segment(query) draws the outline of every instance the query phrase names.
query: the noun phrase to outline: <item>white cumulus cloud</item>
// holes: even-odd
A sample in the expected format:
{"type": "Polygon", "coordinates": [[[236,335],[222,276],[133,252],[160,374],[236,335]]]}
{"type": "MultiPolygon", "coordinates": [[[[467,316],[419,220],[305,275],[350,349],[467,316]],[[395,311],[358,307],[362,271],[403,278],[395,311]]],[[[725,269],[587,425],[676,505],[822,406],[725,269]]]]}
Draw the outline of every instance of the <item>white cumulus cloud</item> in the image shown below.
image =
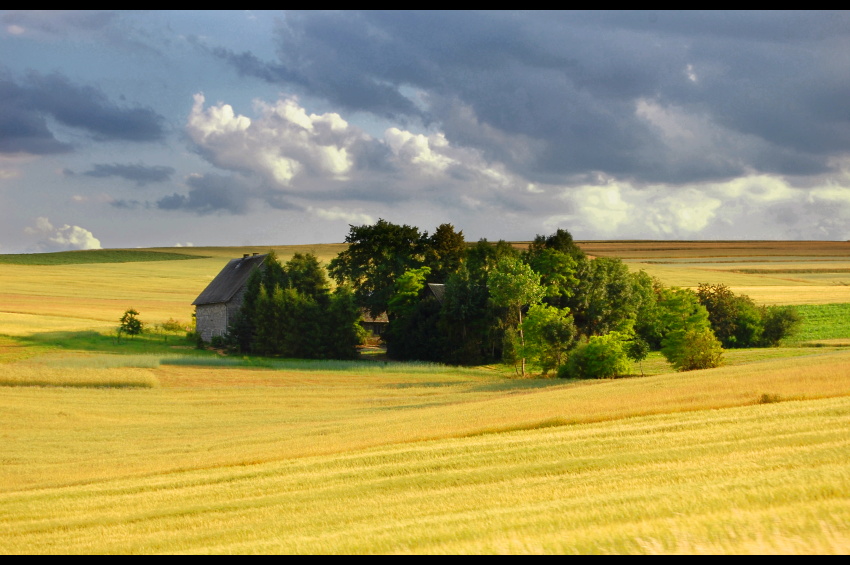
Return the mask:
{"type": "Polygon", "coordinates": [[[449,166],[458,162],[442,153],[448,148],[449,144],[444,135],[439,133],[428,136],[421,134],[416,134],[393,127],[386,130],[385,135],[385,140],[392,152],[401,162],[416,166],[425,172],[436,173],[445,171],[449,166]]]}
{"type": "Polygon", "coordinates": [[[60,227],[54,227],[46,217],[37,217],[34,227],[27,227],[24,231],[29,235],[39,236],[40,240],[36,244],[39,250],[48,251],[84,250],[101,249],[101,242],[88,230],[79,226],[74,226],[67,224],[60,227]]]}
{"type": "Polygon", "coordinates": [[[342,220],[349,224],[356,225],[371,224],[375,223],[374,218],[367,214],[358,211],[348,210],[335,206],[327,209],[308,206],[307,211],[317,217],[329,221],[342,220]]]}
{"type": "Polygon", "coordinates": [[[277,187],[291,187],[295,178],[301,174],[345,181],[354,164],[350,146],[366,136],[359,130],[352,127],[336,113],[308,114],[294,98],[283,99],[271,104],[261,101],[254,102],[258,118],[252,119],[235,113],[230,105],[222,103],[205,108],[204,94],[196,94],[187,125],[187,133],[208,159],[218,167],[237,171],[258,173],[277,187]]]}

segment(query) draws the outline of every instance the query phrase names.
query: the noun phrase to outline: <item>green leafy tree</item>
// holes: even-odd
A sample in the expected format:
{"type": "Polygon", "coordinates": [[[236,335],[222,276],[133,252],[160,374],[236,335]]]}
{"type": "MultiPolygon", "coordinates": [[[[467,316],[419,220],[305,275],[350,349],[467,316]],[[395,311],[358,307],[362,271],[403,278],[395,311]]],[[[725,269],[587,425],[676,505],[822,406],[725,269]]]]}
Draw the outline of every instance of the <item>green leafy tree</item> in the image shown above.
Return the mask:
{"type": "MultiPolygon", "coordinates": [[[[506,321],[508,327],[517,334],[519,347],[523,348],[525,344],[524,333],[522,328],[523,318],[522,312],[523,307],[535,304],[541,301],[546,292],[540,283],[540,275],[534,272],[531,267],[516,258],[504,257],[497,265],[496,270],[491,273],[488,278],[488,285],[491,298],[494,304],[505,309],[508,314],[506,321]]],[[[521,357],[521,373],[524,377],[526,373],[526,359],[521,357]]]]}
{"type": "Polygon", "coordinates": [[[388,304],[388,313],[391,314],[389,327],[383,337],[387,345],[387,353],[392,359],[434,361],[441,360],[442,343],[437,327],[440,317],[440,304],[425,291],[426,280],[431,271],[430,267],[425,266],[417,269],[411,269],[399,277],[394,283],[394,293],[388,304]]]}
{"type": "Polygon", "coordinates": [[[650,351],[650,345],[645,340],[638,336],[635,336],[632,340],[626,343],[625,352],[630,359],[639,363],[641,370],[641,375],[643,376],[642,362],[648,355],[650,351]]]}
{"type": "Polygon", "coordinates": [[[577,273],[579,283],[575,293],[566,301],[581,332],[587,336],[606,334],[611,331],[630,332],[636,320],[639,303],[635,291],[633,279],[627,267],[621,260],[615,258],[599,257],[590,261],[584,260],[579,262],[577,273]]]}
{"type": "Polygon", "coordinates": [[[119,332],[125,335],[134,336],[141,334],[144,328],[144,323],[138,319],[139,312],[132,308],[125,311],[120,320],[119,332]]]}
{"type": "Polygon", "coordinates": [[[636,305],[634,330],[637,337],[648,345],[651,351],[660,349],[664,331],[662,319],[662,310],[658,303],[664,287],[660,281],[642,270],[631,274],[633,300],[636,305]]]}
{"type": "Polygon", "coordinates": [[[626,375],[630,372],[631,366],[626,350],[628,335],[615,331],[604,335],[591,337],[572,351],[568,360],[559,370],[558,376],[562,378],[578,378],[582,379],[597,378],[613,378],[619,376],[626,375]]]}
{"type": "Polygon", "coordinates": [[[802,318],[794,306],[772,306],[763,309],[763,328],[760,345],[769,347],[778,346],[783,339],[793,336],[802,324],[802,318]]]}
{"type": "Polygon", "coordinates": [[[428,244],[428,235],[417,228],[406,225],[398,225],[379,219],[374,225],[350,226],[350,231],[345,240],[350,246],[329,262],[329,272],[338,284],[350,284],[354,292],[357,302],[375,316],[387,311],[389,300],[392,296],[396,279],[410,269],[419,267],[423,265],[428,244]]]}
{"type": "Polygon", "coordinates": [[[478,284],[465,264],[458,272],[450,276],[446,282],[438,329],[439,333],[444,336],[446,345],[444,362],[459,364],[479,364],[501,358],[502,330],[499,319],[489,301],[489,293],[485,284],[478,284]]]}
{"type": "Polygon", "coordinates": [[[357,357],[356,346],[361,343],[363,331],[359,323],[361,310],[356,306],[351,288],[341,284],[332,294],[324,270],[313,254],[296,254],[283,266],[272,252],[267,258],[262,269],[252,272],[248,280],[241,310],[232,321],[228,331],[228,346],[244,352],[298,358],[349,359],[357,357]]]}
{"type": "Polygon", "coordinates": [[[544,304],[535,304],[530,307],[522,325],[523,332],[525,337],[525,344],[520,354],[539,366],[544,375],[553,370],[557,370],[564,362],[577,337],[577,330],[571,315],[567,309],[560,309],[544,304]]]}
{"type": "Polygon", "coordinates": [[[424,288],[426,279],[431,272],[431,267],[424,266],[417,269],[410,269],[395,280],[394,287],[394,291],[392,296],[388,302],[388,312],[393,314],[396,317],[403,317],[409,314],[420,300],[424,288]]]}
{"type": "Polygon", "coordinates": [[[262,269],[260,270],[262,283],[269,295],[272,294],[276,286],[283,288],[289,287],[284,267],[273,250],[269,250],[263,262],[262,269]]]}
{"type": "Polygon", "coordinates": [[[677,370],[684,371],[713,368],[721,365],[723,360],[723,350],[720,343],[710,329],[692,329],[684,331],[680,338],[670,342],[663,350],[669,361],[677,370]]]}
{"type": "Polygon", "coordinates": [[[569,231],[559,228],[555,233],[548,236],[538,235],[534,239],[529,246],[528,254],[533,256],[545,249],[548,249],[569,255],[577,262],[586,258],[585,254],[574,241],[572,236],[569,231]]]}
{"type": "Polygon", "coordinates": [[[311,253],[304,254],[296,253],[283,267],[285,285],[294,289],[300,293],[317,300],[322,300],[327,297],[329,290],[328,282],[325,272],[317,258],[311,253]]]}
{"type": "Polygon", "coordinates": [[[456,231],[452,224],[445,223],[440,225],[430,237],[425,253],[425,264],[432,270],[428,278],[429,282],[445,283],[449,276],[458,272],[466,258],[466,245],[462,231],[456,231]]]}
{"type": "Polygon", "coordinates": [[[526,253],[525,259],[532,269],[541,276],[541,283],[545,290],[545,300],[551,305],[561,308],[566,307],[566,301],[574,294],[579,282],[576,276],[578,267],[578,263],[574,257],[566,253],[553,249],[545,248],[534,253],[526,253]]]}
{"type": "Polygon", "coordinates": [[[487,285],[487,280],[490,273],[497,269],[498,262],[504,258],[519,258],[520,252],[504,240],[500,240],[494,244],[483,238],[467,250],[467,267],[470,279],[473,284],[487,285]]]}
{"type": "Polygon", "coordinates": [[[360,310],[356,304],[353,293],[349,287],[343,285],[336,288],[332,294],[327,310],[323,315],[324,325],[323,334],[326,345],[325,357],[333,359],[354,359],[359,356],[356,347],[364,342],[366,333],[359,323],[361,317],[360,310]]]}
{"type": "Polygon", "coordinates": [[[747,295],[735,295],[733,291],[723,284],[711,284],[701,283],[698,288],[697,293],[700,302],[708,311],[710,323],[715,335],[725,348],[756,347],[761,341],[761,337],[764,327],[762,312],[747,295]]]}
{"type": "Polygon", "coordinates": [[[678,370],[683,371],[715,367],[722,364],[723,347],[712,331],[707,310],[700,303],[696,294],[690,290],[678,288],[670,288],[662,293],[663,322],[665,327],[665,335],[662,341],[662,353],[671,365],[678,370]]]}
{"type": "Polygon", "coordinates": [[[571,234],[567,230],[559,229],[550,236],[537,235],[523,255],[523,259],[541,276],[541,281],[546,289],[546,302],[557,307],[566,307],[566,299],[574,295],[579,281],[576,277],[578,267],[580,262],[586,262],[586,256],[574,242],[571,234]]]}

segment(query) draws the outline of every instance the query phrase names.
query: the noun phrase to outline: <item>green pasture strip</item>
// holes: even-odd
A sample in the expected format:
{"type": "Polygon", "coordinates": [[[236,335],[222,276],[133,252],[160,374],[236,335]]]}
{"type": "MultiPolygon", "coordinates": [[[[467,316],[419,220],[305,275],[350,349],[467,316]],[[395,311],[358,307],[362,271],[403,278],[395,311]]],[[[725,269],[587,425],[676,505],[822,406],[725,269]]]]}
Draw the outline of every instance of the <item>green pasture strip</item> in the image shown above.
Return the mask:
{"type": "Polygon", "coordinates": [[[850,338],[850,303],[840,303],[836,304],[811,304],[794,306],[804,320],[800,331],[793,339],[799,341],[813,341],[817,340],[850,338]]]}
{"type": "Polygon", "coordinates": [[[147,332],[137,336],[118,336],[116,332],[84,331],[64,331],[36,333],[29,336],[18,336],[14,338],[19,344],[57,348],[68,351],[98,352],[113,355],[155,355],[171,356],[179,352],[179,356],[188,358],[187,362],[196,357],[217,357],[216,352],[194,349],[195,342],[184,335],[170,335],[147,332]]]}
{"type": "Polygon", "coordinates": [[[147,476],[0,494],[0,554],[67,553],[77,554],[232,553],[325,554],[407,553],[452,554],[468,553],[645,554],[686,553],[759,554],[770,553],[845,554],[850,550],[850,474],[846,455],[850,449],[850,398],[839,398],[638,417],[617,421],[438,440],[237,466],[217,466],[189,471],[154,472],[147,476]]]}
{"type": "Polygon", "coordinates": [[[86,250],[49,253],[15,254],[0,255],[0,264],[35,265],[63,265],[101,263],[117,263],[184,260],[206,258],[205,256],[168,252],[140,250],[101,249],[103,250],[86,250]]]}
{"type": "Polygon", "coordinates": [[[0,365],[5,364],[12,363],[31,358],[45,353],[53,348],[47,345],[34,345],[16,337],[10,336],[0,335],[0,365]]]}

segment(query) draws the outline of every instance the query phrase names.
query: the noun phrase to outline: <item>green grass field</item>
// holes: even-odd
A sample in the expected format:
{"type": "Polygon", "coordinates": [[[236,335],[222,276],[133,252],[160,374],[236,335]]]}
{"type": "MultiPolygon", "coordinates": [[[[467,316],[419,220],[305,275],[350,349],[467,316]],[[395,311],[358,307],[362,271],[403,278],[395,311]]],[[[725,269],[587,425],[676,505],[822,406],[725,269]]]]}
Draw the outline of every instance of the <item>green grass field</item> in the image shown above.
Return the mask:
{"type": "MultiPolygon", "coordinates": [[[[641,553],[844,554],[850,551],[850,352],[847,302],[817,302],[815,289],[842,285],[804,279],[823,275],[823,258],[842,258],[841,242],[817,242],[807,251],[800,243],[762,242],[747,250],[743,243],[677,243],[593,242],[587,252],[624,254],[632,268],[652,267],[668,285],[705,276],[770,277],[761,295],[778,303],[803,303],[804,332],[781,348],[727,351],[725,367],[675,374],[656,352],[627,378],[594,381],[518,378],[506,367],[459,368],[377,361],[327,362],[231,357],[196,349],[180,336],[153,333],[119,341],[111,334],[123,310],[132,306],[151,324],[174,318],[188,320],[191,302],[229,258],[241,256],[242,249],[181,248],[197,260],[44,265],[0,264],[0,553],[641,553]],[[729,273],[750,258],[782,259],[781,273],[729,273]]],[[[342,246],[313,246],[310,250],[326,261],[342,246]]],[[[280,257],[309,249],[278,247],[280,257]]],[[[846,276],[837,259],[829,276],[846,276]]]]}
{"type": "Polygon", "coordinates": [[[103,263],[145,262],[155,261],[182,260],[202,258],[202,256],[160,251],[136,250],[122,250],[102,249],[100,250],[85,250],[69,252],[40,253],[30,254],[14,254],[0,255],[0,263],[23,265],[61,265],[103,263]]]}

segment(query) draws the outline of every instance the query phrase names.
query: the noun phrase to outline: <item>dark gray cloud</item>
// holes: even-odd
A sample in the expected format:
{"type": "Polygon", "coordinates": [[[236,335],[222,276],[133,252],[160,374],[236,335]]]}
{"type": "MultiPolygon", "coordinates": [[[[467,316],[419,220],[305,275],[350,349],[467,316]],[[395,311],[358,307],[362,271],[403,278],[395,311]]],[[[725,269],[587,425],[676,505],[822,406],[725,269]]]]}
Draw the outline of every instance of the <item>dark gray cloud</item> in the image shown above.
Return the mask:
{"type": "Polygon", "coordinates": [[[31,72],[27,78],[25,89],[33,108],[52,115],[56,120],[68,126],[84,129],[100,140],[155,141],[161,140],[165,133],[163,124],[164,118],[150,108],[136,107],[121,107],[114,103],[100,90],[91,86],[81,86],[71,83],[69,79],[57,73],[47,75],[31,72]]]}
{"type": "Polygon", "coordinates": [[[47,125],[47,118],[51,117],[61,124],[86,131],[95,139],[100,141],[121,140],[139,142],[159,141],[165,137],[164,118],[150,108],[120,106],[111,101],[102,91],[94,87],[73,84],[69,79],[57,73],[45,75],[30,71],[22,82],[17,82],[6,74],[0,74],[0,152],[7,153],[21,152],[39,155],[71,151],[71,145],[58,141],[47,125]]]}
{"type": "Polygon", "coordinates": [[[67,152],[71,150],[70,145],[57,140],[49,129],[44,114],[31,107],[26,90],[15,83],[7,77],[0,75],[0,153],[11,154],[21,152],[37,155],[43,155],[67,152]]]}
{"type": "Polygon", "coordinates": [[[165,210],[181,210],[193,212],[202,215],[219,212],[225,212],[233,214],[242,214],[246,212],[251,195],[251,190],[244,181],[236,177],[213,174],[191,176],[186,183],[191,187],[187,195],[175,193],[157,201],[157,208],[165,210]]]}
{"type": "Polygon", "coordinates": [[[347,110],[437,125],[451,142],[475,147],[527,178],[543,182],[600,171],[641,182],[679,183],[728,178],[753,171],[789,175],[807,175],[829,171],[831,157],[850,152],[850,14],[845,12],[707,12],[390,12],[340,13],[288,13],[277,31],[278,61],[262,62],[251,54],[216,50],[216,55],[242,73],[317,95],[347,110]],[[411,92],[423,93],[425,104],[410,97],[411,92]]]}
{"type": "Polygon", "coordinates": [[[140,163],[136,164],[115,164],[94,164],[92,169],[81,173],[87,176],[98,178],[118,177],[135,182],[137,186],[142,187],[150,183],[157,183],[166,182],[170,180],[175,171],[174,167],[166,166],[148,166],[140,163]]]}
{"type": "Polygon", "coordinates": [[[129,210],[138,209],[143,207],[147,208],[151,208],[149,203],[143,203],[137,200],[131,200],[121,199],[119,200],[114,200],[110,202],[110,205],[116,208],[123,209],[131,209],[129,210]]]}

